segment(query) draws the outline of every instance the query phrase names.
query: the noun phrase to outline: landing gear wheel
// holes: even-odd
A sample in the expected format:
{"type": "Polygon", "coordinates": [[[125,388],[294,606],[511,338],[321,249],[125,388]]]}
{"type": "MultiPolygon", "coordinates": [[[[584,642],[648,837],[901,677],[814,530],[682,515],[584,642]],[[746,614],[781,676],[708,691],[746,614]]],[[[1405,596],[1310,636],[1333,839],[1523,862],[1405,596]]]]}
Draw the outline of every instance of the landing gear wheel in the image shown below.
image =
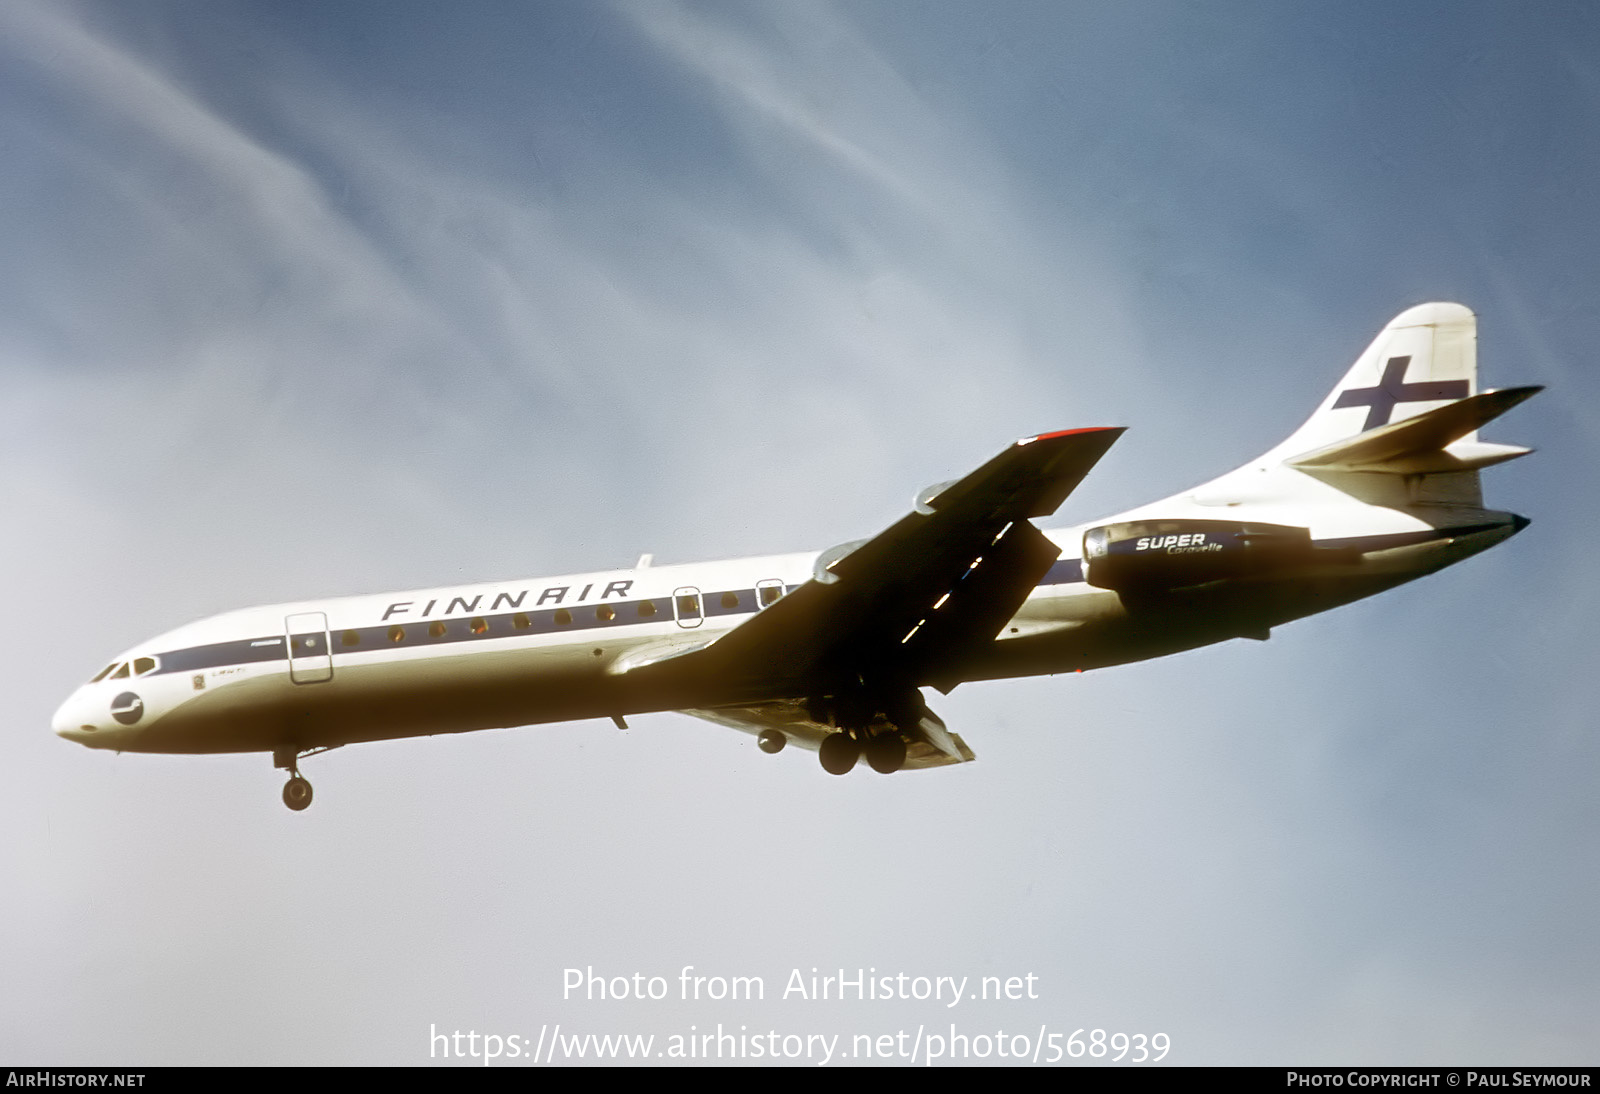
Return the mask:
{"type": "Polygon", "coordinates": [[[884,733],[872,738],[867,742],[864,750],[869,764],[874,770],[882,774],[890,774],[899,770],[904,766],[907,756],[907,748],[906,743],[899,733],[884,733]]]}
{"type": "Polygon", "coordinates": [[[288,808],[295,811],[301,811],[305,809],[311,804],[313,793],[311,784],[302,775],[294,774],[285,785],[283,792],[283,801],[288,808]]]}
{"type": "Polygon", "coordinates": [[[860,745],[845,732],[836,732],[824,739],[819,748],[819,757],[822,767],[831,774],[840,775],[848,773],[855,765],[860,755],[860,745]]]}

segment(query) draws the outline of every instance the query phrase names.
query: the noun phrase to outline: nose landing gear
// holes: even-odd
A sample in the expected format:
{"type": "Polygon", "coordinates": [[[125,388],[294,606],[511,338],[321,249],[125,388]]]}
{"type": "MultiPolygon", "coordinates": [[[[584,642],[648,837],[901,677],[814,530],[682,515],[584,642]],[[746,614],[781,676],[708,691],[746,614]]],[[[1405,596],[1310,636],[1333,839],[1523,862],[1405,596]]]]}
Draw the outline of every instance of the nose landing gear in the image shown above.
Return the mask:
{"type": "Polygon", "coordinates": [[[313,790],[309,781],[298,771],[298,758],[323,752],[334,746],[326,746],[303,751],[293,745],[274,750],[274,767],[289,771],[290,777],[282,791],[283,802],[290,809],[297,812],[305,810],[312,802],[313,790]]]}
{"type": "Polygon", "coordinates": [[[282,796],[285,804],[290,810],[299,811],[306,809],[311,803],[313,792],[311,783],[296,772],[284,786],[282,796]]]}

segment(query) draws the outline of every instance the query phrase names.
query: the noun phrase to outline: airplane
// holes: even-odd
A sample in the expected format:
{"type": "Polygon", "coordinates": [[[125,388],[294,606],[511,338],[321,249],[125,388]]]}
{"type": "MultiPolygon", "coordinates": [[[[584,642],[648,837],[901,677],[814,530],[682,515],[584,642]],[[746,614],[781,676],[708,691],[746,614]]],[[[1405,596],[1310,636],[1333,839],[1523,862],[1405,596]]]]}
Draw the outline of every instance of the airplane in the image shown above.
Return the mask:
{"type": "Polygon", "coordinates": [[[1477,390],[1475,314],[1457,303],[1429,303],[1408,309],[1387,325],[1302,427],[1261,457],[1192,491],[1086,524],[1045,532],[1034,523],[1053,514],[1123,432],[1120,428],[1078,428],[1021,438],[967,476],[920,491],[910,513],[876,536],[818,552],[658,567],[645,555],[635,568],[249,608],[196,621],[125,650],[64,702],[51,721],[55,734],[93,748],[154,753],[268,752],[289,777],[281,796],[291,810],[305,810],[313,795],[299,760],[349,743],[597,718],[677,711],[755,735],[763,752],[778,753],[790,742],[815,751],[828,773],[847,774],[863,757],[882,774],[972,761],[972,749],[925,705],[924,687],[946,694],[963,682],[1097,669],[1166,655],[1234,638],[1267,639],[1273,627],[1390,589],[1490,548],[1526,527],[1528,518],[1483,507],[1479,471],[1532,450],[1478,440],[1477,429],[1542,389],[1477,390]]]}

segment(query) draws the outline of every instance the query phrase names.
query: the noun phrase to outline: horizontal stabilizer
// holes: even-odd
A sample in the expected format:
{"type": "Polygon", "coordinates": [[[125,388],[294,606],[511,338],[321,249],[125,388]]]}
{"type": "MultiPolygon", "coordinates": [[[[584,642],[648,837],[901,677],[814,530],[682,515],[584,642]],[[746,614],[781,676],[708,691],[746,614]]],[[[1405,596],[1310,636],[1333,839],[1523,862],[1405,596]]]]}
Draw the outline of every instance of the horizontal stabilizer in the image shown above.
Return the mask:
{"type": "Polygon", "coordinates": [[[1375,428],[1286,460],[1287,465],[1305,470],[1381,472],[1399,474],[1423,474],[1481,468],[1526,454],[1531,449],[1478,442],[1472,435],[1480,427],[1543,389],[1539,386],[1526,386],[1479,393],[1399,421],[1375,428]]]}

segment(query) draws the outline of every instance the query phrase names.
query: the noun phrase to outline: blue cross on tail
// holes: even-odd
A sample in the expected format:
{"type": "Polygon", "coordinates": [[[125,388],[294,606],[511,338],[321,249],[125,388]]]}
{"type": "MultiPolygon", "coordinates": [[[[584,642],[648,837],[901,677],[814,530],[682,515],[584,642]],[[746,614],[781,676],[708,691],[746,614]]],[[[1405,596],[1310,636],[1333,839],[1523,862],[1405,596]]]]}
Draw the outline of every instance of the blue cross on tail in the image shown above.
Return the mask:
{"type": "Polygon", "coordinates": [[[1389,423],[1395,405],[1400,403],[1465,398],[1470,394],[1468,381],[1458,380],[1404,384],[1404,375],[1411,358],[1407,355],[1388,358],[1381,380],[1377,387],[1346,390],[1340,394],[1331,409],[1359,406],[1369,406],[1369,413],[1363,427],[1363,432],[1389,423]]]}

